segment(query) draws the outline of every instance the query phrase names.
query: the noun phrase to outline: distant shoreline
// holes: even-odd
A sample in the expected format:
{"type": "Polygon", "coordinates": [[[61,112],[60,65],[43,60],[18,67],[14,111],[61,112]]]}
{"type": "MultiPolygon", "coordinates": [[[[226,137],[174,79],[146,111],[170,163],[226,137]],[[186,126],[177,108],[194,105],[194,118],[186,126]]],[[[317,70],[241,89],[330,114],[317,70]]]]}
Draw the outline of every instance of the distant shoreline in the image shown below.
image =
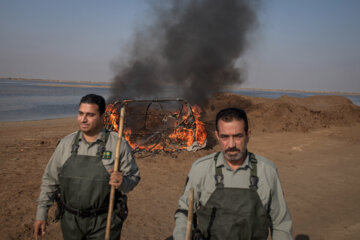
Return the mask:
{"type": "Polygon", "coordinates": [[[0,80],[7,80],[24,81],[39,81],[48,82],[65,83],[73,83],[90,84],[100,84],[111,85],[111,83],[109,82],[101,82],[83,81],[65,80],[54,80],[46,79],[28,78],[23,78],[5,77],[0,77],[0,80]]]}
{"type": "Polygon", "coordinates": [[[234,88],[232,89],[223,89],[226,91],[235,91],[239,90],[254,91],[273,92],[285,92],[304,93],[309,93],[328,94],[338,94],[351,95],[360,96],[360,92],[354,92],[336,91],[321,91],[303,90],[298,90],[280,89],[273,89],[255,88],[234,88]]]}
{"type": "Polygon", "coordinates": [[[75,85],[67,84],[60,84],[62,83],[58,84],[54,83],[55,84],[37,84],[37,86],[41,86],[54,87],[70,87],[87,88],[110,88],[110,86],[101,86],[93,85],[79,84],[75,85]]]}
{"type": "Polygon", "coordinates": [[[52,83],[42,84],[37,84],[38,86],[57,87],[69,87],[88,88],[109,88],[111,87],[111,83],[107,82],[101,82],[81,81],[61,80],[36,79],[28,78],[6,78],[0,77],[0,80],[20,81],[34,81],[49,82],[53,82],[53,85],[52,83]],[[106,86],[98,86],[93,84],[102,84],[106,86]],[[77,84],[70,84],[68,83],[79,83],[77,84]]]}
{"type": "MultiPolygon", "coordinates": [[[[4,77],[0,77],[0,80],[4,80],[27,81],[37,81],[50,82],[54,82],[54,84],[44,84],[40,86],[64,87],[87,87],[106,88],[110,88],[112,83],[108,82],[98,82],[84,81],[62,80],[36,79],[38,78],[24,78],[4,77]],[[102,86],[86,85],[88,84],[100,84],[109,85],[107,86],[102,86]],[[65,83],[80,83],[77,85],[69,85],[65,83]]],[[[254,88],[243,88],[237,87],[235,88],[230,88],[224,89],[224,91],[234,91],[241,90],[252,91],[275,92],[286,92],[303,93],[326,94],[334,94],[339,95],[337,94],[349,95],[360,96],[360,92],[333,91],[314,91],[308,90],[276,89],[254,88]]]]}

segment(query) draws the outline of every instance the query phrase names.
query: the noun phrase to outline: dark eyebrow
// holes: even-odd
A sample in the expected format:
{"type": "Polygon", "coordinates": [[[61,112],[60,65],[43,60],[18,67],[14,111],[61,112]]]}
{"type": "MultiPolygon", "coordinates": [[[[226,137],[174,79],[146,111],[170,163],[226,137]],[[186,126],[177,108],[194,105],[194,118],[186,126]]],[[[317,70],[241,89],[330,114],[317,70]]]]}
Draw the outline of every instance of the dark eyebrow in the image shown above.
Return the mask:
{"type": "Polygon", "coordinates": [[[244,134],[243,133],[239,133],[232,136],[238,137],[239,136],[244,136],[244,134]]]}
{"type": "Polygon", "coordinates": [[[88,112],[83,112],[79,110],[78,113],[79,114],[84,114],[88,116],[92,116],[97,114],[96,113],[88,112]]]}
{"type": "Polygon", "coordinates": [[[231,135],[223,134],[218,135],[221,137],[229,137],[231,135]]]}
{"type": "Polygon", "coordinates": [[[219,137],[231,137],[229,136],[237,137],[241,137],[245,135],[243,133],[239,133],[237,134],[231,135],[223,134],[219,134],[219,137]]]}

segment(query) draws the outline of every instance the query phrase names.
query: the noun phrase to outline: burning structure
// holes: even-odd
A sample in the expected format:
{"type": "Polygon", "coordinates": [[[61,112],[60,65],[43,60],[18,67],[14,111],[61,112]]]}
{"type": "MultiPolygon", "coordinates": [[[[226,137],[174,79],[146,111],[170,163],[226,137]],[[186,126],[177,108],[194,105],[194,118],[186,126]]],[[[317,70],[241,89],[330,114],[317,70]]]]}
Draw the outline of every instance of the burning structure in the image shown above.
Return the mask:
{"type": "MultiPolygon", "coordinates": [[[[105,123],[110,130],[117,130],[119,108],[123,99],[156,99],[177,98],[186,99],[189,103],[206,107],[209,97],[213,94],[235,84],[242,83],[245,79],[246,73],[238,60],[244,53],[249,43],[248,36],[257,25],[256,12],[260,5],[261,0],[229,0],[225,1],[211,0],[175,0],[171,1],[153,1],[152,21],[139,28],[130,44],[124,50],[118,61],[114,61],[112,65],[115,75],[113,79],[108,102],[113,103],[109,105],[106,112],[105,123]]],[[[125,101],[127,106],[127,116],[124,136],[134,150],[160,151],[172,152],[178,149],[194,150],[206,145],[206,133],[204,125],[199,119],[200,115],[200,108],[181,100],[171,101],[125,101]],[[179,106],[169,111],[164,109],[170,109],[176,105],[179,106]]]]}
{"type": "Polygon", "coordinates": [[[195,151],[206,146],[206,139],[207,133],[203,122],[200,119],[201,109],[198,105],[192,106],[184,100],[126,100],[121,102],[117,102],[107,105],[104,120],[105,126],[108,130],[119,131],[119,113],[122,106],[126,105],[126,113],[123,136],[135,152],[139,151],[160,152],[158,151],[173,152],[181,150],[195,151]]]}

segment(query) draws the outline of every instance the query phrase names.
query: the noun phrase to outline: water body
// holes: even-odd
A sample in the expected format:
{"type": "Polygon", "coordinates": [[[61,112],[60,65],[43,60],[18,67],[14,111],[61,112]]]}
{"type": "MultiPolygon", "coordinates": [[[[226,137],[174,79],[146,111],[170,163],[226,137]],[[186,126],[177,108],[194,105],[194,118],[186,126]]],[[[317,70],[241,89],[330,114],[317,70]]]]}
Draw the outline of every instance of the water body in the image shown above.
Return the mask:
{"type": "MultiPolygon", "coordinates": [[[[82,96],[91,93],[102,95],[106,98],[110,95],[109,88],[98,88],[99,84],[86,84],[86,87],[59,87],[51,86],[51,84],[65,84],[54,82],[21,80],[12,80],[0,79],[0,122],[12,121],[35,120],[51,119],[65,117],[76,116],[78,108],[78,104],[82,96]]],[[[64,83],[67,85],[79,85],[79,83],[64,83]]]]}
{"type": "MultiPolygon", "coordinates": [[[[102,95],[107,99],[110,95],[109,84],[93,83],[78,83],[26,80],[16,80],[0,79],[0,122],[15,121],[52,119],[66,117],[71,117],[76,116],[78,108],[78,104],[82,96],[91,93],[102,95]],[[56,84],[66,85],[68,86],[53,86],[56,84]],[[75,85],[82,85],[80,87],[75,85]]],[[[255,97],[261,97],[274,99],[284,95],[303,98],[314,95],[332,95],[330,94],[307,93],[299,92],[288,92],[245,90],[229,90],[229,92],[255,97]]],[[[346,97],[356,104],[360,106],[360,95],[350,95],[338,94],[346,97]]]]}

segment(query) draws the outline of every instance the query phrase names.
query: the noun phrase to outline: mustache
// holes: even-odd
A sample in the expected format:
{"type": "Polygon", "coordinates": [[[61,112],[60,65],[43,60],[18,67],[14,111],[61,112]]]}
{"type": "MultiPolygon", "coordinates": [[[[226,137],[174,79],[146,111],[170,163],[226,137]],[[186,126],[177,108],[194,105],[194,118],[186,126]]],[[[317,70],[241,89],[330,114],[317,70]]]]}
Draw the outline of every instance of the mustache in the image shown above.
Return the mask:
{"type": "Polygon", "coordinates": [[[231,147],[233,148],[229,148],[225,150],[225,153],[232,151],[230,152],[238,151],[236,152],[241,152],[241,150],[235,147],[231,147]]]}

